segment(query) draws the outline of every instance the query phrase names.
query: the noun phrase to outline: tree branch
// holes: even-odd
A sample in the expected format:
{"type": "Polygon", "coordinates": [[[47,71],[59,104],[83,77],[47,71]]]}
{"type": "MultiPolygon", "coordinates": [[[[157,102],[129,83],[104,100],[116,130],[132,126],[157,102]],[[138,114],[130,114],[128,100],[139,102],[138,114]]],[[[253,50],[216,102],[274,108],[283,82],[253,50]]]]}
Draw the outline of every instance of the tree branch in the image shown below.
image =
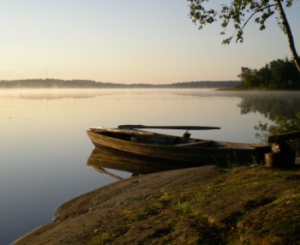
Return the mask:
{"type": "MultiPolygon", "coordinates": [[[[266,9],[269,9],[276,6],[276,4],[273,4],[263,7],[260,8],[255,11],[250,15],[242,26],[242,27],[235,31],[233,35],[228,38],[222,41],[224,42],[221,43],[225,44],[229,44],[232,39],[236,34],[239,30],[239,32],[243,32],[243,30],[251,19],[253,18],[253,16],[260,12],[261,12],[266,9]]],[[[241,38],[237,38],[238,41],[241,38]]]]}
{"type": "Polygon", "coordinates": [[[276,5],[277,4],[273,4],[266,6],[257,10],[251,14],[251,15],[246,21],[243,25],[240,30],[243,30],[248,23],[252,18],[254,15],[260,12],[261,12],[266,9],[270,9],[271,7],[275,7],[276,5]]]}

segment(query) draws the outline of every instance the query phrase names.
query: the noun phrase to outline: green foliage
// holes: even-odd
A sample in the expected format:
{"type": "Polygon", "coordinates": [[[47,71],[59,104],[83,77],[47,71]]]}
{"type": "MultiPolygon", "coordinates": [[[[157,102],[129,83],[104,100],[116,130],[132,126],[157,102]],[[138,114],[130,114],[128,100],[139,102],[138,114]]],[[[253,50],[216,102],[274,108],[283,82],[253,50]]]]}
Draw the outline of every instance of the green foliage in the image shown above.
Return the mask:
{"type": "Polygon", "coordinates": [[[292,60],[284,59],[286,60],[278,59],[271,62],[258,70],[245,67],[241,67],[241,74],[237,76],[241,79],[241,84],[236,88],[245,89],[300,89],[300,74],[294,64],[292,60]]]}
{"type": "Polygon", "coordinates": [[[262,143],[265,143],[267,141],[267,137],[268,137],[270,133],[269,129],[269,125],[267,123],[263,123],[260,121],[259,120],[259,124],[254,126],[254,128],[258,131],[255,135],[257,139],[258,137],[262,143]]]}
{"type": "Polygon", "coordinates": [[[275,120],[275,124],[277,125],[271,125],[269,128],[269,130],[271,134],[277,134],[286,133],[288,132],[300,130],[300,112],[298,112],[295,119],[289,119],[285,117],[276,117],[275,120]]]}
{"type": "Polygon", "coordinates": [[[266,123],[259,122],[259,124],[254,127],[258,132],[256,133],[256,137],[260,139],[261,139],[262,142],[266,142],[267,137],[270,135],[274,135],[291,132],[294,131],[299,131],[300,129],[300,112],[296,113],[295,118],[291,119],[284,117],[276,116],[274,120],[275,124],[270,126],[266,123]]]}
{"type": "Polygon", "coordinates": [[[86,243],[88,245],[106,245],[111,243],[116,238],[126,233],[128,230],[129,229],[127,225],[125,224],[123,225],[121,225],[114,229],[107,231],[101,232],[101,229],[100,231],[96,231],[96,234],[91,237],[86,243]]]}
{"type": "Polygon", "coordinates": [[[186,0],[189,2],[190,12],[190,16],[193,22],[199,25],[199,29],[202,29],[205,25],[215,23],[213,22],[221,21],[221,27],[225,29],[221,33],[222,35],[226,34],[226,28],[231,25],[235,29],[234,34],[222,40],[224,44],[230,44],[231,40],[235,37],[236,42],[243,43],[244,34],[244,30],[250,20],[254,18],[254,22],[259,25],[259,30],[263,30],[266,29],[266,22],[270,17],[274,15],[280,30],[286,35],[291,53],[298,71],[300,72],[300,59],[297,53],[293,36],[289,22],[286,16],[285,9],[291,7],[293,4],[293,0],[275,0],[271,1],[267,0],[233,0],[224,4],[221,0],[219,9],[209,7],[211,1],[207,0],[186,0]]]}
{"type": "MultiPolygon", "coordinates": [[[[259,25],[259,30],[264,30],[266,27],[266,21],[277,12],[279,11],[277,3],[275,1],[263,0],[258,1],[250,0],[237,0],[231,1],[226,4],[220,2],[220,8],[218,9],[209,7],[209,0],[186,0],[189,2],[190,12],[190,16],[193,22],[198,24],[201,30],[205,25],[215,23],[213,22],[221,21],[221,27],[225,29],[230,25],[234,26],[235,32],[231,37],[223,39],[223,44],[229,44],[234,37],[235,37],[236,42],[243,42],[243,31],[245,27],[252,18],[254,18],[254,22],[259,25]]],[[[281,4],[288,8],[292,6],[294,0],[281,0],[281,4]]],[[[277,22],[280,27],[282,23],[281,18],[277,18],[277,22]]],[[[226,34],[225,30],[220,33],[222,34],[226,34]]]]}

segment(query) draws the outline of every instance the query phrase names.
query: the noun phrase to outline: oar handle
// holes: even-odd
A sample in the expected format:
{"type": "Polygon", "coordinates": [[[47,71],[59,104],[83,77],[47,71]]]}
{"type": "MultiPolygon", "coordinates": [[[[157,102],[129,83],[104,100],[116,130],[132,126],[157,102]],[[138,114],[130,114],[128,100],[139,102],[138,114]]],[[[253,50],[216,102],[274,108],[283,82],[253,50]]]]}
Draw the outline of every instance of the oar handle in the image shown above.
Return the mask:
{"type": "Polygon", "coordinates": [[[220,127],[208,126],[154,126],[136,125],[119,125],[118,128],[121,129],[145,129],[149,128],[156,129],[173,129],[190,130],[209,130],[220,129],[220,127]]]}

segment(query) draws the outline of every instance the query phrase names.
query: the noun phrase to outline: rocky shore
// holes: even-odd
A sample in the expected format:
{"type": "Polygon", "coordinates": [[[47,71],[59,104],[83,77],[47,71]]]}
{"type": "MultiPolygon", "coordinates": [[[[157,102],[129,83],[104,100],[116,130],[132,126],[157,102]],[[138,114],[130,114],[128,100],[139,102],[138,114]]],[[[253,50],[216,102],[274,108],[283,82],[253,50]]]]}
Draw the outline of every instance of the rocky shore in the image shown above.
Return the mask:
{"type": "Polygon", "coordinates": [[[295,169],[291,170],[270,169],[263,166],[239,167],[232,169],[221,169],[214,166],[210,166],[170,171],[134,177],[114,183],[92,191],[66,202],[58,209],[53,223],[42,226],[15,242],[15,245],[38,244],[87,244],[91,245],[98,244],[299,244],[300,238],[300,169],[298,164],[295,169]]]}

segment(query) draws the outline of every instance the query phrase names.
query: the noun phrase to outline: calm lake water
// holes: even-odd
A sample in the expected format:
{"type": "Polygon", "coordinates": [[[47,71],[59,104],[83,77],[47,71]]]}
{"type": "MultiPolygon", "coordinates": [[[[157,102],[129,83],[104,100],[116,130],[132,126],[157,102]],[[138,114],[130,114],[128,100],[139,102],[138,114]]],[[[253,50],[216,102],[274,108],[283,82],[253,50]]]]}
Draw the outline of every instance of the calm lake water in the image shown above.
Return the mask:
{"type": "MultiPolygon", "coordinates": [[[[1,132],[0,165],[0,245],[9,244],[39,226],[50,222],[58,206],[64,202],[83,193],[108,184],[118,180],[110,176],[96,171],[87,165],[87,161],[94,148],[86,135],[86,130],[91,126],[116,127],[121,124],[168,125],[185,125],[220,126],[222,130],[192,132],[192,136],[201,138],[252,143],[259,142],[255,137],[256,132],[254,127],[259,121],[271,123],[270,119],[277,115],[292,117],[296,111],[300,111],[300,93],[270,92],[266,94],[259,92],[229,92],[198,89],[188,90],[144,90],[140,89],[130,90],[105,89],[97,90],[56,90],[0,90],[0,110],[1,132]]],[[[114,170],[113,173],[124,178],[130,177],[131,173],[114,170]]],[[[160,131],[178,135],[182,135],[183,131],[160,131]]]]}

